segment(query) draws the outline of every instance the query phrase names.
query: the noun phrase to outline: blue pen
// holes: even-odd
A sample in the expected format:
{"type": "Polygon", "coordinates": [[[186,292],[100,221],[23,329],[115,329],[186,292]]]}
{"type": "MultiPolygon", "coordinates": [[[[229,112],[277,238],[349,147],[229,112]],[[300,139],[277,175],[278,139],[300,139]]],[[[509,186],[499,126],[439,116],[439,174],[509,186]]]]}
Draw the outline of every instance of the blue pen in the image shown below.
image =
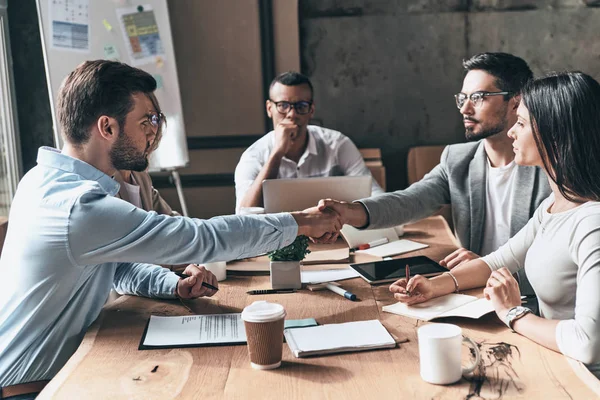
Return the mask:
{"type": "Polygon", "coordinates": [[[356,301],[357,299],[356,295],[349,292],[342,288],[337,286],[330,283],[326,283],[325,286],[326,288],[335,293],[352,301],[356,301]]]}

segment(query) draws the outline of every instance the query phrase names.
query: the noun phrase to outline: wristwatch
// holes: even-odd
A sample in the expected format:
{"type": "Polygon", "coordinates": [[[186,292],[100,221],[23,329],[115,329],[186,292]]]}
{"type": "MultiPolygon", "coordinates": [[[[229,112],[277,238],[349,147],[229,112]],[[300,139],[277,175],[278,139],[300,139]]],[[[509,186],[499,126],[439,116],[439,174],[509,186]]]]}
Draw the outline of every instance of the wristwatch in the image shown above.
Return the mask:
{"type": "Polygon", "coordinates": [[[529,308],[521,306],[515,306],[510,309],[507,313],[504,321],[509,328],[514,331],[513,326],[515,321],[521,318],[527,314],[533,312],[529,308]]]}

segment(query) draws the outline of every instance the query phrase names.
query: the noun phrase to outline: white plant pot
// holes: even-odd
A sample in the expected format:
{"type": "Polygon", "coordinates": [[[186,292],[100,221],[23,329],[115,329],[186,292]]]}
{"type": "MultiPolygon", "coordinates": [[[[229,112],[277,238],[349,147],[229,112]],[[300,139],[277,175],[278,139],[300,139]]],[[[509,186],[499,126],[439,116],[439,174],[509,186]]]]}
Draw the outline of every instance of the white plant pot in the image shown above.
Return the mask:
{"type": "Polygon", "coordinates": [[[301,289],[301,274],[300,269],[301,261],[270,261],[270,273],[271,285],[273,289],[301,289]]]}

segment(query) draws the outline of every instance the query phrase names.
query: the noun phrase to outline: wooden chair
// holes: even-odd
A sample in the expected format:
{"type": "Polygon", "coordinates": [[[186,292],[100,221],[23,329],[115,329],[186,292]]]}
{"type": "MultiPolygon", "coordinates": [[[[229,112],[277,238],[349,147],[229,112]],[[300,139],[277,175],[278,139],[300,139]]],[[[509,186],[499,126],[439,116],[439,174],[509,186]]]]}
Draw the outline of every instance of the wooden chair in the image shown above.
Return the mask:
{"type": "Polygon", "coordinates": [[[368,148],[359,150],[364,160],[366,165],[370,170],[373,177],[376,181],[381,187],[385,192],[386,188],[386,173],[382,161],[381,153],[380,149],[376,148],[368,148]]]}
{"type": "Polygon", "coordinates": [[[409,185],[420,180],[437,165],[439,164],[440,157],[446,145],[441,145],[439,146],[419,146],[410,148],[408,154],[407,165],[408,181],[409,185]]]}
{"type": "MultiPolygon", "coordinates": [[[[446,146],[444,145],[439,145],[437,146],[419,146],[410,148],[408,153],[407,164],[408,181],[409,185],[420,180],[437,165],[439,164],[441,154],[446,146]]],[[[451,210],[451,206],[447,205],[441,208],[436,214],[444,217],[448,223],[451,229],[453,229],[451,210]]]]}

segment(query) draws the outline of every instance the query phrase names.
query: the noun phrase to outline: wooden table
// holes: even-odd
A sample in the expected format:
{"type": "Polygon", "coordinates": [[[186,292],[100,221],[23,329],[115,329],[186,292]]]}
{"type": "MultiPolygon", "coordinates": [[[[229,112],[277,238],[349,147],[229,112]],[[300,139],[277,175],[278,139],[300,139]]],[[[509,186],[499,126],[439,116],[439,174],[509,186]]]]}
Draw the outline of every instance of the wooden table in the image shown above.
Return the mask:
{"type": "MultiPolygon", "coordinates": [[[[181,399],[236,398],[253,399],[332,398],[347,399],[351,398],[482,399],[516,398],[531,399],[600,399],[600,382],[579,363],[540,346],[517,334],[511,333],[492,313],[478,320],[448,318],[444,321],[460,325],[466,335],[474,339],[482,350],[483,362],[476,375],[449,386],[430,385],[420,379],[416,328],[424,322],[383,312],[380,307],[394,302],[387,285],[371,286],[360,278],[344,281],[343,286],[357,295],[362,301],[351,302],[329,291],[318,292],[300,291],[294,294],[248,296],[244,292],[252,287],[264,286],[269,278],[265,276],[233,276],[220,283],[220,292],[211,299],[199,299],[185,303],[124,296],[105,308],[86,335],[79,349],[38,398],[77,399],[181,399]],[[313,317],[321,324],[373,319],[379,319],[396,338],[409,340],[395,349],[350,353],[303,359],[294,358],[285,344],[282,368],[270,371],[259,371],[251,369],[246,346],[213,347],[144,351],[137,350],[144,327],[150,315],[186,315],[192,313],[215,313],[240,312],[247,304],[260,299],[280,302],[286,309],[289,320],[313,317]]],[[[429,248],[414,253],[439,259],[457,247],[442,217],[432,217],[407,227],[405,237],[429,244],[429,248]]],[[[465,359],[471,358],[465,349],[465,359]]]]}

